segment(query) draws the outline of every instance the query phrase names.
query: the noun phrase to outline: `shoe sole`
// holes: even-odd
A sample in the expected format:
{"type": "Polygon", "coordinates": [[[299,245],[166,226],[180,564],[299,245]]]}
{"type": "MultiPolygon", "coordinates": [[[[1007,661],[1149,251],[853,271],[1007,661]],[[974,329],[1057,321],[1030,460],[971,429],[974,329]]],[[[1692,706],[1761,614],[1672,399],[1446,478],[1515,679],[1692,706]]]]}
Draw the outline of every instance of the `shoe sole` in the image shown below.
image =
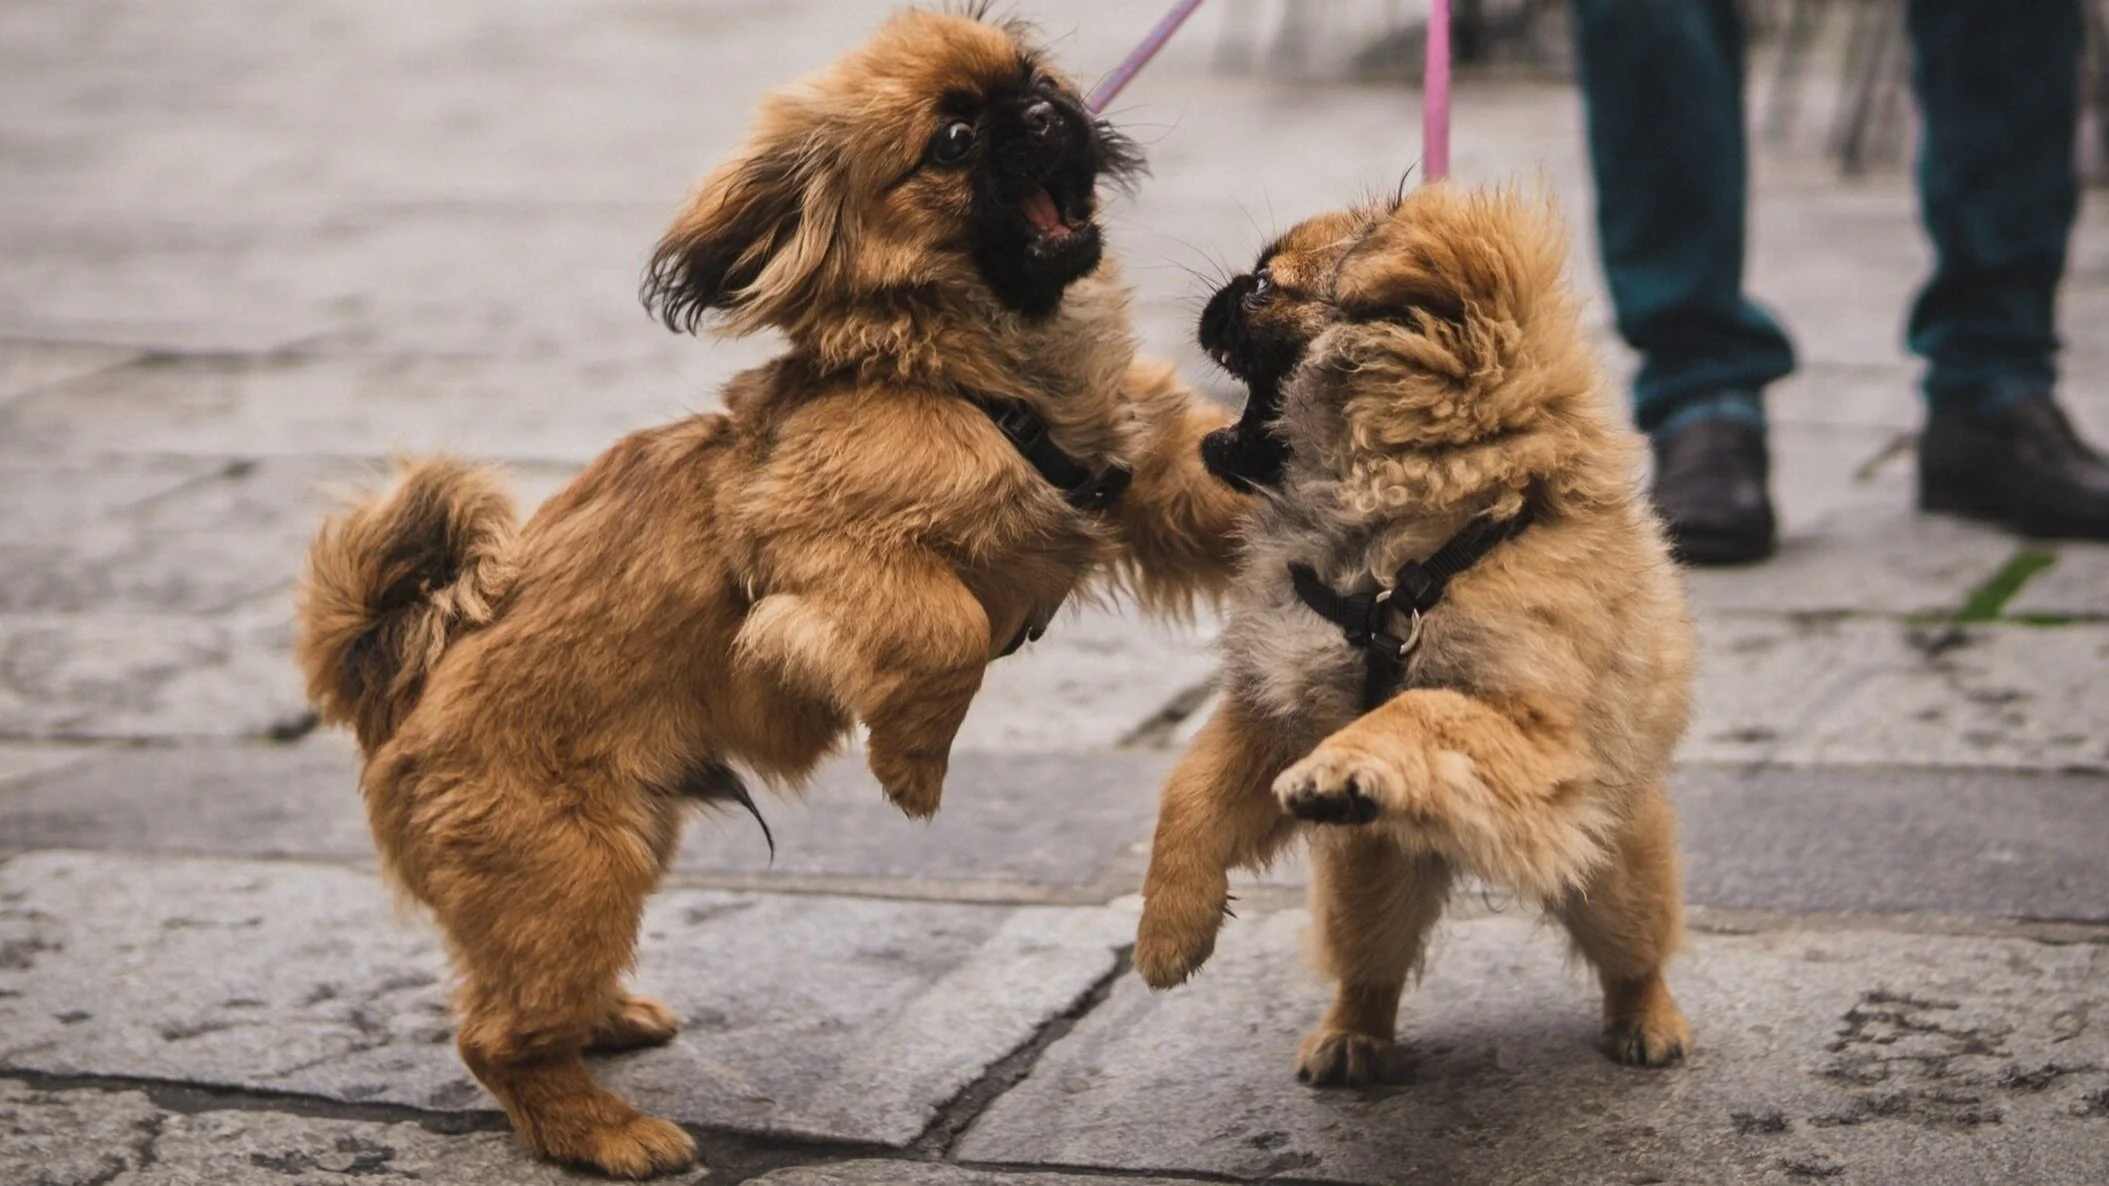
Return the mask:
{"type": "Polygon", "coordinates": [[[1752,564],[1769,558],[1776,549],[1775,540],[1769,535],[1761,537],[1745,533],[1673,532],[1670,540],[1672,555],[1681,564],[1705,567],[1726,567],[1752,564]]]}
{"type": "Polygon", "coordinates": [[[1952,516],[1988,524],[2028,538],[2048,540],[2067,539],[2101,541],[2109,538],[2109,524],[2048,517],[2030,518],[2015,514],[2009,508],[1989,502],[1957,497],[1921,486],[1917,502],[1921,512],[1952,516]]]}

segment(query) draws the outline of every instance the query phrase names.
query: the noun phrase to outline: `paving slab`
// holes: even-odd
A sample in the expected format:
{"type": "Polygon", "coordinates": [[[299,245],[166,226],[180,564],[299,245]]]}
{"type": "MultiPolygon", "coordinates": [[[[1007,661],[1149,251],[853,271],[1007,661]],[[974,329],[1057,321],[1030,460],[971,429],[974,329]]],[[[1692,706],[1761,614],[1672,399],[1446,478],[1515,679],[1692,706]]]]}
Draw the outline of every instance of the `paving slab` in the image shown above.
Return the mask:
{"type": "Polygon", "coordinates": [[[1218,663],[1211,647],[1219,623],[1209,614],[1186,625],[1149,619],[1123,598],[1103,606],[1080,605],[1059,615],[1042,639],[991,665],[955,741],[953,750],[1016,753],[1115,747],[1170,706],[1187,698],[1213,680],[1218,663]]]}
{"type": "Polygon", "coordinates": [[[1780,521],[1779,552],[1763,565],[1732,568],[1689,568],[1684,574],[1694,605],[1701,611],[1744,611],[1781,614],[1840,613],[1916,615],[1952,613],[2006,562],[2017,546],[2011,535],[1946,517],[1920,515],[1914,508],[1915,463],[1909,439],[1897,430],[1876,427],[1775,422],[1768,435],[1774,454],[1772,489],[1780,521]]]}
{"type": "Polygon", "coordinates": [[[373,465],[345,459],[218,460],[161,457],[91,458],[74,455],[57,462],[13,461],[0,465],[0,496],[24,492],[25,517],[0,531],[0,613],[176,612],[207,616],[225,613],[276,592],[289,602],[306,543],[334,503],[326,488],[373,473],[373,465]],[[157,480],[167,486],[150,494],[122,497],[157,480]]]}
{"type": "MultiPolygon", "coordinates": [[[[1876,428],[1898,433],[1916,433],[1924,418],[1924,404],[1917,387],[1914,365],[1901,356],[1885,362],[1843,363],[1818,360],[1803,362],[1793,374],[1765,389],[1766,416],[1776,432],[1772,440],[1778,441],[1777,429],[1788,426],[1876,428]]],[[[1781,494],[1787,493],[1782,482],[1775,484],[1781,494]]]]}
{"type": "Polygon", "coordinates": [[[121,740],[259,736],[289,727],[306,716],[305,699],[290,658],[290,608],[268,605],[211,618],[183,614],[113,613],[88,616],[42,613],[0,615],[0,735],[15,739],[121,740]]]}
{"type": "Polygon", "coordinates": [[[755,1186],[946,1186],[1171,1186],[1175,1179],[1162,1178],[1110,1177],[1091,1175],[987,1171],[927,1162],[859,1160],[782,1169],[749,1180],[755,1186]]]}
{"type": "Polygon", "coordinates": [[[12,340],[0,342],[0,403],[43,386],[118,366],[138,357],[137,351],[124,348],[75,343],[12,340]]]}
{"type": "Polygon", "coordinates": [[[119,748],[75,747],[52,752],[71,755],[72,761],[25,774],[0,802],[0,853],[49,848],[178,854],[324,858],[371,864],[374,855],[357,780],[357,756],[349,739],[330,732],[292,744],[248,742],[140,746],[119,748]]]}
{"type": "Polygon", "coordinates": [[[1755,768],[1684,766],[1673,775],[1688,900],[1697,904],[1787,912],[1924,912],[1963,916],[2109,922],[2109,861],[2103,860],[2103,839],[2109,836],[2109,777],[1965,769],[1755,768]]]}
{"type": "MultiPolygon", "coordinates": [[[[737,811],[714,812],[691,822],[676,868],[685,873],[739,873],[884,879],[932,885],[948,881],[1020,883],[1077,888],[1102,882],[1109,870],[1127,869],[1136,846],[1146,843],[1155,818],[1157,791],[1175,756],[1161,751],[1089,751],[1077,753],[955,754],[948,776],[944,807],[928,824],[910,824],[888,803],[855,754],[827,765],[798,803],[762,804],[778,842],[773,864],[752,820],[737,811]]],[[[1105,895],[1126,890],[1117,878],[1105,895]]]]}
{"type": "Polygon", "coordinates": [[[451,451],[478,458],[587,462],[627,433],[719,407],[718,386],[736,370],[768,357],[761,343],[673,342],[642,359],[600,360],[550,356],[517,357],[321,354],[160,357],[40,390],[0,408],[0,455],[143,453],[235,457],[307,456],[323,451],[342,456],[384,459],[398,454],[451,451]]]}
{"type": "Polygon", "coordinates": [[[2109,994],[2109,962],[2101,945],[1857,932],[1696,935],[1670,978],[1696,1029],[1697,1050],[1687,1065],[1658,1072],[1615,1066],[1595,1051],[1596,992],[1550,928],[1513,916],[1449,923],[1436,943],[1425,980],[1405,1002],[1399,1083],[1367,1092],[1315,1091],[1295,1082],[1291,1065],[1299,1034],[1316,1023],[1326,998],[1299,954],[1300,910],[1231,921],[1214,960],[1190,987],[1154,996],[1133,976],[1046,1052],[1028,1078],[984,1113],[955,1149],[968,1162],[1371,1183],[1779,1182],[1804,1177],[1919,1183],[2096,1183],[2109,1168],[2109,1033],[2097,1022],[2109,994]]]}
{"type": "MultiPolygon", "coordinates": [[[[255,1110],[170,1111],[138,1091],[49,1090],[0,1079],[0,1180],[45,1186],[301,1186],[362,1178],[435,1181],[454,1186],[551,1186],[579,1181],[578,1176],[528,1157],[510,1136],[500,1132],[438,1133],[412,1121],[383,1122],[325,1118],[255,1110]]],[[[707,1170],[664,1178],[669,1183],[700,1181],[707,1170]]]]}
{"type": "Polygon", "coordinates": [[[1733,764],[1982,766],[2056,770],[2109,768],[2109,739],[2100,726],[2109,716],[2109,685],[2097,677],[2109,655],[2109,629],[2095,624],[2051,627],[1924,625],[1897,619],[1715,613],[1699,618],[1701,648],[1695,719],[1680,754],[1687,761],[1733,764]]]}
{"type": "MultiPolygon", "coordinates": [[[[493,1105],[455,1058],[442,983],[445,971],[433,930],[392,913],[387,894],[369,873],[300,863],[36,852],[0,866],[0,1070],[145,1078],[293,1093],[353,1103],[395,1103],[439,1112],[484,1111],[493,1105]]],[[[954,1095],[1086,995],[1110,970],[1133,925],[1118,912],[1100,908],[1008,907],[673,889],[656,897],[644,924],[637,983],[664,996],[686,1025],[671,1047],[601,1061],[606,1080],[646,1107],[696,1126],[902,1145],[916,1138],[954,1095]]]]}
{"type": "MultiPolygon", "coordinates": [[[[95,758],[96,752],[87,747],[9,742],[0,742],[0,789],[11,789],[20,784],[26,784],[39,777],[95,758]]],[[[0,812],[5,812],[10,805],[0,801],[0,812]]],[[[0,842],[0,850],[8,846],[0,842]]]]}
{"type": "MultiPolygon", "coordinates": [[[[690,820],[676,870],[684,874],[774,877],[814,876],[904,883],[930,890],[952,883],[1007,883],[1019,893],[1092,885],[1111,867],[1133,865],[1130,853],[1149,836],[1157,790],[1173,754],[1149,751],[1005,756],[962,754],[952,764],[945,808],[928,824],[906,821],[883,797],[855,754],[824,765],[810,789],[793,800],[757,796],[777,842],[773,862],[755,822],[739,810],[699,813],[690,820]]],[[[358,760],[349,740],[332,731],[294,744],[212,743],[86,751],[78,747],[0,747],[0,852],[53,848],[177,854],[319,858],[368,864],[374,855],[357,783],[358,760]]]]}
{"type": "Polygon", "coordinates": [[[2007,616],[2032,615],[2094,619],[2109,618],[2109,545],[2062,542],[2049,549],[2056,554],[2056,563],[2033,576],[2005,606],[2007,616]]]}

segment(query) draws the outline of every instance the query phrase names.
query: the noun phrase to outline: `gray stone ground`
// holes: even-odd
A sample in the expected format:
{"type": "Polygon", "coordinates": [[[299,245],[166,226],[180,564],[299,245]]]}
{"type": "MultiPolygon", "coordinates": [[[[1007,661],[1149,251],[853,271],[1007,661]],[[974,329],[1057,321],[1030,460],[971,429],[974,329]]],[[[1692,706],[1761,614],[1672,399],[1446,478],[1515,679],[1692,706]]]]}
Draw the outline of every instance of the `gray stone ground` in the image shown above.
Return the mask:
{"type": "MultiPolygon", "coordinates": [[[[1192,987],[1153,997],[1125,969],[1155,784],[1206,705],[1208,628],[1150,627],[1120,609],[1083,611],[994,674],[962,738],[946,812],[928,827],[895,818],[852,756],[829,768],[803,805],[775,804],[776,862],[743,815],[699,820],[648,920],[638,977],[687,1021],[675,1046],[607,1061],[609,1079],[698,1133],[719,1183],[1028,1186],[1117,1181],[2101,1183],[2109,1170],[2109,549],[2068,546],[2004,602],[1998,578],[2031,550],[1990,532],[1910,514],[1913,368],[1897,347],[1902,305],[1927,263],[1902,173],[1838,182],[1808,133],[1760,160],[1753,286],[1797,328],[1805,367],[1774,393],[1783,555],[1757,571],[1692,575],[1705,647],[1699,712],[1678,776],[1695,936],[1672,978],[1699,1031],[1690,1065],[1658,1074],[1617,1069],[1593,1053],[1590,990],[1551,934],[1488,893],[1463,900],[1406,1012],[1399,1083],[1364,1095],[1315,1094],[1292,1082],[1290,1054],[1324,998],[1302,957],[1295,862],[1247,886],[1217,962],[1192,987]]],[[[452,1056],[437,943],[378,886],[343,738],[310,732],[287,653],[288,587],[330,487],[371,475],[393,450],[445,447],[509,462],[527,496],[540,497],[620,432],[714,403],[717,384],[768,346],[672,338],[635,307],[638,265],[688,182],[733,143],[756,95],[859,37],[888,5],[745,0],[20,0],[0,7],[0,1097],[0,1184],[555,1183],[568,1175],[528,1159],[452,1056]]],[[[1334,5],[1306,66],[1255,74],[1212,67],[1223,25],[1253,6],[1222,0],[1151,69],[1116,112],[1150,147],[1157,176],[1110,215],[1152,346],[1214,383],[1188,339],[1204,280],[1298,216],[1393,181],[1417,151],[1417,97],[1395,87],[1330,81],[1381,5],[1334,5]]],[[[1544,82],[1467,80],[1458,101],[1458,171],[1471,178],[1545,178],[1580,219],[1589,205],[1573,92],[1544,82]]],[[[2109,226],[2088,210],[2064,307],[2072,408],[2100,440],[2109,430],[2109,226]]],[[[1022,3],[1084,77],[1109,67],[1157,5],[1022,3]]],[[[1614,373],[1626,366],[1600,304],[1592,319],[1614,373]]],[[[1584,233],[1575,276],[1598,286],[1584,233]]]]}

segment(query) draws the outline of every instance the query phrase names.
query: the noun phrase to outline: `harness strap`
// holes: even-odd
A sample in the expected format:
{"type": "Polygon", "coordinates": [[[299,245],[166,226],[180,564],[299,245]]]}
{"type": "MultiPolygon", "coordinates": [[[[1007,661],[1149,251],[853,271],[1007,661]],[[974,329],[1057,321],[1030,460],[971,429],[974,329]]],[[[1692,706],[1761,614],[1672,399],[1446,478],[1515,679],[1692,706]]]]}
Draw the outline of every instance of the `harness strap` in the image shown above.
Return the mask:
{"type": "Polygon", "coordinates": [[[979,405],[1026,461],[1074,507],[1091,513],[1114,507],[1133,479],[1131,470],[1115,464],[1101,473],[1094,473],[1055,443],[1043,418],[1025,403],[1005,400],[979,400],[979,405]]]}
{"type": "Polygon", "coordinates": [[[1364,710],[1370,709],[1397,692],[1404,680],[1406,662],[1420,641],[1422,618],[1439,604],[1449,583],[1501,543],[1522,532],[1535,517],[1528,501],[1518,515],[1504,521],[1478,520],[1425,560],[1404,562],[1397,570],[1389,587],[1357,594],[1342,594],[1328,586],[1310,565],[1291,564],[1287,568],[1297,597],[1312,611],[1341,628],[1348,644],[1365,652],[1364,710]],[[1388,619],[1394,611],[1404,611],[1411,619],[1404,639],[1387,632],[1388,619]]]}
{"type": "MultiPolygon", "coordinates": [[[[1028,463],[1074,507],[1085,512],[1098,512],[1113,508],[1132,481],[1132,472],[1124,466],[1112,465],[1101,473],[1094,473],[1055,443],[1043,418],[1028,405],[1016,401],[985,399],[976,401],[997,428],[1028,463]]],[[[1004,658],[1045,634],[1046,624],[1027,620],[998,655],[1004,658]]]]}

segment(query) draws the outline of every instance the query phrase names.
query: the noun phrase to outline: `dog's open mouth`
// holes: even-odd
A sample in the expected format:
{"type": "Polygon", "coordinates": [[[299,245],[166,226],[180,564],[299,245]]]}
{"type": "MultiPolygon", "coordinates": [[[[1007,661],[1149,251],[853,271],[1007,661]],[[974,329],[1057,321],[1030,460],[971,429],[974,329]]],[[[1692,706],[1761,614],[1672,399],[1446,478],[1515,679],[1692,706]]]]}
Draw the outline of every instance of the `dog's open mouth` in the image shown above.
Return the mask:
{"type": "Polygon", "coordinates": [[[1038,250],[1057,251],[1070,246],[1084,238],[1093,227],[1087,216],[1081,217],[1073,212],[1075,203],[1065,201],[1054,191],[1045,186],[1035,188],[1017,204],[1016,209],[1032,232],[1032,246],[1038,250]]]}

